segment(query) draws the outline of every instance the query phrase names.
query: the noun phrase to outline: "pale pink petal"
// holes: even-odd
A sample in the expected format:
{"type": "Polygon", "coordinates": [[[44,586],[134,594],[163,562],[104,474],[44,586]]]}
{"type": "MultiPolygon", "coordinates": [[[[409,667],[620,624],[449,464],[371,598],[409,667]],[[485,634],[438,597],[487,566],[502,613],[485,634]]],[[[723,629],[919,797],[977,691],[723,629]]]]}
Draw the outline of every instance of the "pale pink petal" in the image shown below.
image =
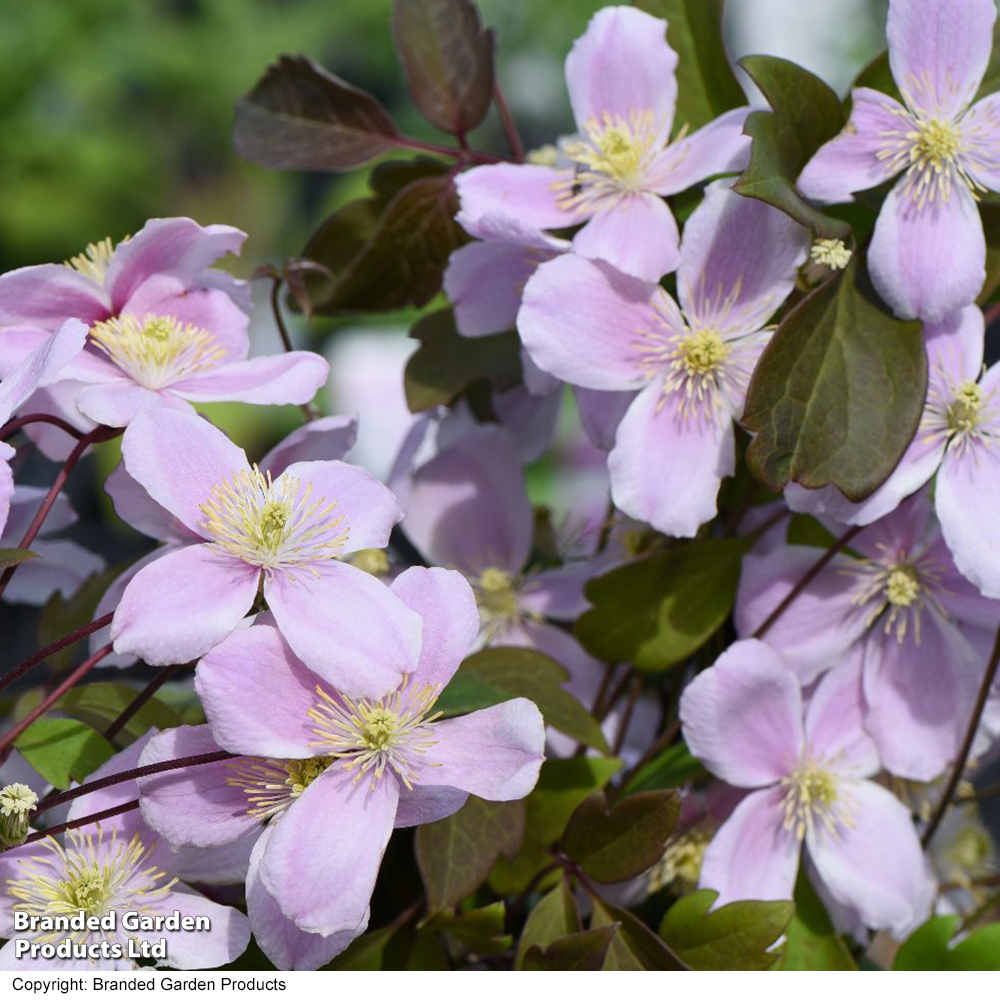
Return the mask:
{"type": "Polygon", "coordinates": [[[497,426],[483,426],[472,429],[423,465],[412,475],[407,512],[402,528],[410,540],[432,562],[476,577],[487,568],[500,569],[514,576],[522,570],[530,552],[534,516],[525,489],[520,457],[508,433],[497,426]]]}
{"type": "MultiPolygon", "coordinates": [[[[187,846],[214,847],[233,842],[261,828],[260,819],[249,815],[250,803],[243,789],[227,782],[234,776],[234,767],[248,759],[235,758],[231,761],[198,764],[137,779],[140,792],[140,807],[143,818],[174,850],[187,846]]],[[[138,761],[141,767],[190,756],[213,753],[220,749],[212,738],[209,725],[175,727],[158,734],[149,741],[138,761]]]]}
{"type": "Polygon", "coordinates": [[[522,225],[535,229],[560,229],[577,224],[587,216],[578,209],[565,209],[558,203],[556,190],[572,177],[570,172],[533,164],[497,164],[479,167],[460,173],[455,181],[461,206],[456,220],[474,237],[486,236],[496,217],[514,216],[522,225]]]}
{"type": "Polygon", "coordinates": [[[606,261],[621,271],[647,281],[654,282],[675,269],[680,261],[677,226],[670,208],[662,198],[646,191],[628,195],[596,212],[573,239],[573,250],[585,258],[606,261]]]}
{"type": "Polygon", "coordinates": [[[896,633],[875,629],[864,645],[864,693],[867,706],[866,727],[877,743],[885,769],[902,777],[924,782],[936,778],[954,759],[965,732],[985,665],[956,627],[927,611],[921,617],[919,643],[910,630],[903,642],[897,641],[896,633]]]}
{"type": "Polygon", "coordinates": [[[468,793],[460,789],[443,786],[421,784],[417,783],[410,790],[400,785],[399,800],[394,826],[398,829],[430,823],[454,814],[465,804],[468,798],[468,793]]]}
{"type": "Polygon", "coordinates": [[[742,801],[716,833],[706,850],[700,871],[699,888],[718,891],[715,907],[742,900],[791,900],[800,859],[800,844],[794,832],[784,828],[783,789],[767,788],[752,793],[742,801]]]}
{"type": "Polygon", "coordinates": [[[464,336],[475,337],[499,333],[514,328],[524,286],[539,264],[556,254],[513,243],[491,242],[474,242],[460,248],[451,255],[444,277],[444,291],[454,307],[456,327],[464,336]]]}
{"type": "Polygon", "coordinates": [[[560,567],[542,571],[526,579],[519,590],[518,595],[521,606],[538,615],[557,620],[573,621],[590,606],[584,595],[584,587],[590,579],[605,572],[610,568],[605,559],[593,559],[574,562],[560,567]]]}
{"type": "Polygon", "coordinates": [[[126,586],[112,623],[111,634],[116,653],[136,655],[152,665],[183,663],[200,656],[231,632],[251,608],[257,591],[260,569],[218,552],[207,545],[192,545],[171,552],[144,567],[126,586]]]}
{"type": "Polygon", "coordinates": [[[567,254],[541,265],[526,286],[518,321],[518,331],[533,360],[544,370],[572,384],[600,390],[634,390],[642,387],[646,379],[644,356],[636,347],[643,332],[685,328],[675,304],[657,285],[623,274],[605,263],[567,254]]]}
{"type": "Polygon", "coordinates": [[[742,130],[751,108],[741,107],[726,112],[688,136],[668,146],[650,169],[651,176],[647,183],[649,188],[665,196],[683,191],[708,177],[740,171],[746,167],[750,150],[750,139],[742,130]]]}
{"type": "Polygon", "coordinates": [[[1000,95],[995,93],[987,96],[973,105],[962,120],[961,129],[964,148],[961,157],[962,166],[979,184],[993,191],[1000,190],[1000,95]]]}
{"type": "Polygon", "coordinates": [[[307,667],[336,688],[354,697],[378,698],[400,686],[403,674],[413,672],[419,659],[422,619],[376,578],[343,562],[329,561],[315,565],[316,576],[303,569],[292,580],[287,572],[279,572],[265,579],[264,592],[271,612],[288,644],[307,667]]]}
{"type": "Polygon", "coordinates": [[[205,516],[200,507],[209,499],[214,487],[249,468],[245,452],[201,416],[157,407],[142,413],[130,424],[122,439],[122,454],[127,473],[144,488],[154,500],[194,532],[204,537],[202,526],[205,516]]]}
{"type": "MultiPolygon", "coordinates": [[[[866,629],[867,614],[854,603],[858,580],[851,570],[856,561],[839,553],[818,573],[768,629],[766,636],[767,643],[779,651],[804,684],[809,683],[825,670],[835,665],[866,629]]],[[[744,557],[735,610],[736,629],[740,636],[749,637],[763,624],[822,555],[825,550],[806,546],[780,545],[761,552],[752,552],[744,557]]]]}
{"type": "Polygon", "coordinates": [[[281,476],[298,482],[300,503],[304,506],[318,504],[321,510],[334,503],[330,518],[337,520],[336,534],[347,533],[341,552],[349,553],[369,548],[384,548],[388,543],[391,530],[402,516],[392,492],[369,473],[358,466],[339,461],[305,461],[289,465],[281,476]]]}
{"type": "MultiPolygon", "coordinates": [[[[45,413],[61,417],[81,433],[90,433],[96,425],[80,413],[76,405],[76,400],[84,385],[83,381],[62,380],[46,388],[38,390],[22,406],[22,413],[45,413]]],[[[35,423],[24,427],[25,434],[45,457],[52,461],[63,463],[68,457],[76,443],[75,439],[59,428],[46,423],[35,423]]]]}
{"type": "Polygon", "coordinates": [[[15,455],[15,450],[4,442],[0,442],[0,532],[3,532],[7,523],[11,500],[15,490],[13,473],[9,463],[15,455]]]}
{"type": "Polygon", "coordinates": [[[864,708],[862,681],[863,647],[857,643],[849,653],[845,661],[825,674],[809,699],[805,720],[805,734],[807,753],[811,758],[827,761],[839,773],[855,778],[870,776],[880,770],[880,760],[877,748],[863,726],[864,708]]]}
{"type": "Polygon", "coordinates": [[[930,117],[953,118],[968,106],[979,87],[989,61],[996,10],[993,0],[894,0],[890,3],[886,30],[890,61],[893,77],[910,106],[926,112],[930,117]]]}
{"type": "Polygon", "coordinates": [[[697,412],[687,417],[681,413],[673,397],[664,398],[659,382],[644,389],[630,406],[618,427],[615,444],[608,457],[612,494],[615,504],[624,512],[674,537],[693,537],[702,524],[712,519],[717,512],[717,495],[723,477],[733,474],[735,466],[735,449],[732,423],[727,414],[724,420],[710,419],[697,412]]]}
{"type": "Polygon", "coordinates": [[[357,928],[325,936],[303,931],[283,913],[276,900],[265,886],[259,872],[260,863],[274,830],[272,826],[267,828],[258,840],[251,858],[246,884],[246,895],[249,920],[255,941],[275,966],[282,970],[315,970],[325,965],[348,946],[353,939],[365,931],[369,913],[357,928]]]}
{"type": "Polygon", "coordinates": [[[67,366],[76,359],[84,346],[87,330],[83,323],[73,319],[65,321],[56,333],[47,336],[34,347],[13,370],[6,374],[0,384],[0,424],[5,423],[16,410],[37,390],[68,376],[66,372],[67,366]]]}
{"type": "Polygon", "coordinates": [[[102,384],[83,387],[77,398],[77,404],[81,412],[96,423],[112,427],[127,427],[142,410],[161,406],[189,411],[190,407],[180,399],[174,400],[165,392],[154,391],[121,378],[102,384]]]}
{"type": "Polygon", "coordinates": [[[600,122],[605,114],[628,120],[631,114],[651,112],[660,131],[668,135],[672,123],[677,92],[675,73],[678,57],[666,40],[666,22],[634,8],[614,6],[602,9],[592,17],[584,34],[576,40],[566,60],[566,78],[575,120],[580,127],[591,120],[600,122]]]}
{"type": "Polygon", "coordinates": [[[973,438],[962,444],[949,447],[938,474],[935,491],[935,507],[944,538],[960,572],[988,598],[1000,598],[1000,519],[984,514],[1000,487],[1000,451],[995,437],[982,444],[973,438]]]}
{"type": "Polygon", "coordinates": [[[544,756],[545,728],[541,714],[534,703],[524,698],[518,698],[460,717],[435,724],[433,735],[435,742],[415,761],[420,780],[437,785],[457,788],[489,801],[505,801],[523,798],[534,788],[544,756]]]}
{"type": "Polygon", "coordinates": [[[105,490],[110,498],[117,514],[122,520],[144,534],[159,541],[186,544],[201,542],[201,536],[195,533],[151,498],[144,488],[131,477],[122,461],[105,480],[105,490]]]}
{"type": "Polygon", "coordinates": [[[207,918],[211,930],[194,934],[190,930],[162,928],[138,933],[140,937],[156,943],[161,940],[166,942],[167,957],[165,964],[178,970],[212,969],[234,962],[246,949],[250,941],[250,925],[246,916],[234,907],[217,903],[194,891],[179,891],[175,889],[160,901],[160,909],[167,914],[178,913],[183,917],[207,918]]]}
{"type": "Polygon", "coordinates": [[[906,319],[918,318],[934,323],[974,301],[985,280],[985,240],[978,207],[966,186],[960,183],[953,185],[947,198],[937,197],[920,208],[906,189],[907,180],[901,179],[886,198],[879,213],[868,254],[869,273],[875,288],[897,316],[906,319]]]}
{"type": "Polygon", "coordinates": [[[622,418],[635,397],[635,392],[608,392],[573,386],[573,393],[579,413],[581,424],[585,433],[594,446],[604,451],[610,451],[614,444],[617,428],[622,418]]]}
{"type": "Polygon", "coordinates": [[[201,226],[189,218],[150,219],[142,229],[129,239],[118,244],[106,271],[105,286],[116,308],[120,309],[143,281],[154,274],[166,274],[179,280],[186,287],[193,285],[201,273],[223,255],[239,253],[247,234],[230,226],[220,225],[201,226]]]}
{"type": "Polygon", "coordinates": [[[492,394],[492,404],[498,420],[510,433],[515,442],[522,461],[528,463],[538,460],[552,447],[557,432],[564,399],[564,384],[536,368],[522,347],[522,367],[526,375],[531,369],[538,377],[533,379],[506,391],[492,394]],[[532,391],[540,383],[552,386],[540,392],[532,391]]]}
{"type": "Polygon", "coordinates": [[[778,781],[794,769],[803,754],[802,694],[798,680],[774,651],[760,640],[738,641],[722,654],[712,667],[698,675],[685,689],[680,702],[680,715],[685,740],[690,750],[717,776],[737,787],[755,788],[778,781]]]}
{"type": "Polygon", "coordinates": [[[282,911],[304,931],[325,934],[356,930],[365,917],[383,854],[392,831],[400,784],[387,773],[380,779],[355,781],[353,774],[334,765],[312,782],[277,824],[261,860],[259,872],[266,889],[275,897],[282,911]]]}
{"type": "Polygon", "coordinates": [[[808,198],[827,203],[854,201],[851,194],[878,186],[894,175],[892,168],[887,166],[888,161],[877,154],[887,146],[885,134],[908,130],[908,116],[902,105],[893,98],[879,91],[862,87],[852,90],[852,108],[849,123],[837,136],[823,145],[807,163],[797,181],[798,190],[808,198]]]}
{"type": "Polygon", "coordinates": [[[0,276],[0,326],[10,326],[23,323],[36,324],[48,330],[56,330],[67,318],[75,318],[88,324],[107,318],[110,313],[110,302],[102,287],[88,277],[66,266],[57,264],[43,264],[14,270],[0,276]]]}
{"type": "Polygon", "coordinates": [[[686,316],[697,325],[719,330],[727,338],[760,330],[794,287],[799,266],[804,262],[810,239],[808,231],[781,212],[759,200],[738,195],[724,182],[715,182],[706,189],[705,198],[686,223],[681,250],[682,259],[677,276],[679,302],[686,316]]]}
{"type": "Polygon", "coordinates": [[[358,421],[357,416],[329,416],[306,422],[287,436],[264,456],[259,463],[260,469],[270,473],[275,480],[292,462],[343,460],[357,439],[358,421]]]}
{"type": "Polygon", "coordinates": [[[198,663],[195,685],[211,727],[214,740],[221,747],[232,752],[279,758],[308,758],[315,755],[316,724],[308,714],[321,700],[317,692],[318,678],[301,664],[276,628],[264,624],[237,629],[210,650],[198,663]]]}
{"type": "MultiPolygon", "coordinates": [[[[49,491],[47,487],[30,486],[20,482],[16,487],[11,502],[10,514],[6,528],[0,533],[0,537],[6,536],[0,543],[0,547],[5,547],[25,533],[49,491]]],[[[55,499],[46,516],[42,533],[51,534],[61,531],[77,523],[78,517],[65,493],[61,493],[55,499]]]]}
{"type": "MultiPolygon", "coordinates": [[[[75,542],[67,539],[54,540],[36,539],[30,547],[38,557],[21,565],[17,574],[11,578],[4,593],[4,598],[7,603],[44,606],[56,591],[66,600],[70,599],[90,576],[105,569],[104,559],[75,542]]],[[[17,542],[11,539],[11,543],[16,547],[17,542]]]]}
{"type": "Polygon", "coordinates": [[[436,568],[412,567],[402,573],[391,585],[391,591],[422,618],[422,638],[419,660],[411,678],[413,683],[445,686],[475,642],[480,626],[480,617],[474,592],[463,575],[455,571],[436,568]]]}
{"type": "Polygon", "coordinates": [[[898,939],[902,939],[929,916],[935,887],[908,810],[891,792],[869,781],[848,784],[843,791],[851,821],[840,825],[834,835],[820,825],[806,833],[806,843],[809,854],[826,888],[840,904],[854,908],[869,928],[888,932],[898,939]]]}
{"type": "Polygon", "coordinates": [[[315,353],[307,351],[294,351],[276,355],[229,363],[170,384],[169,391],[194,402],[233,400],[249,404],[268,405],[302,404],[311,401],[318,389],[326,383],[329,372],[329,363],[315,353]]]}

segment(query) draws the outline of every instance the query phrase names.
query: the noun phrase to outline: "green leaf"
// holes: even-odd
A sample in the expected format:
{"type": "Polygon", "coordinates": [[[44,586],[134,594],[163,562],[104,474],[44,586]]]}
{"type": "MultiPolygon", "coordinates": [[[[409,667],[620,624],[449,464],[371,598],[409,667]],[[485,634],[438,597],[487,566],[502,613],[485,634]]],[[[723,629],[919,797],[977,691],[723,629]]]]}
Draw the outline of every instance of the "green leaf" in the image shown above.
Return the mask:
{"type": "Polygon", "coordinates": [[[492,99],[494,73],[492,32],[483,28],[477,7],[468,0],[395,0],[392,22],[393,33],[414,104],[427,120],[443,131],[462,136],[480,123],[486,115],[492,99]]]}
{"type": "Polygon", "coordinates": [[[702,765],[690,752],[684,743],[680,742],[669,747],[644,766],[629,782],[622,791],[624,795],[656,789],[678,788],[701,771],[702,765]]]}
{"type": "Polygon", "coordinates": [[[543,950],[536,944],[525,952],[522,968],[527,971],[599,971],[604,965],[611,941],[617,929],[615,925],[575,933],[556,940],[543,950]]]}
{"type": "Polygon", "coordinates": [[[857,971],[857,966],[846,944],[834,928],[823,904],[810,883],[805,871],[800,868],[794,896],[795,912],[786,932],[786,942],[783,954],[773,968],[782,971],[805,971],[818,970],[841,971],[857,971]]]}
{"type": "Polygon", "coordinates": [[[348,84],[306,57],[284,55],[268,69],[250,93],[236,102],[233,136],[234,149],[241,157],[270,169],[333,171],[349,170],[364,164],[397,145],[399,134],[389,114],[373,96],[348,84]]]}
{"type": "Polygon", "coordinates": [[[950,915],[932,918],[917,928],[898,950],[893,966],[893,971],[1000,971],[1000,923],[990,924],[971,933],[950,951],[948,946],[956,931],[958,917],[950,915]]]}
{"type": "Polygon", "coordinates": [[[927,392],[927,364],[920,323],[896,320],[872,290],[865,267],[854,258],[842,273],[821,286],[786,315],[762,355],[750,383],[743,423],[755,435],[746,452],[751,470],[771,489],[781,490],[790,479],[812,489],[833,483],[852,502],[866,498],[886,480],[915,434],[927,392]]]}
{"type": "MultiPolygon", "coordinates": [[[[55,591],[42,609],[37,626],[37,635],[39,646],[44,648],[71,632],[88,624],[94,620],[96,607],[109,586],[127,567],[127,563],[111,567],[102,572],[92,574],[67,601],[59,590],[55,591]]],[[[56,670],[65,670],[88,640],[84,639],[80,643],[67,646],[49,656],[46,661],[56,670]]]]}
{"type": "Polygon", "coordinates": [[[722,28],[723,0],[636,0],[636,7],[667,21],[667,40],[679,57],[676,74],[678,89],[675,122],[696,129],[731,109],[746,105],[746,97],[730,66],[723,43],[722,28]]]}
{"type": "Polygon", "coordinates": [[[635,877],[659,860],[676,825],[680,809],[680,796],[673,790],[640,792],[618,801],[609,811],[604,791],[594,792],[579,805],[569,820],[561,841],[562,851],[580,866],[586,875],[601,883],[617,883],[635,877]]]}
{"type": "Polygon", "coordinates": [[[623,969],[641,968],[652,971],[676,971],[684,968],[683,964],[664,942],[642,921],[627,910],[602,899],[591,896],[594,913],[590,926],[602,926],[612,922],[618,924],[617,945],[613,942],[604,968],[612,968],[609,962],[623,969]]]}
{"type": "Polygon", "coordinates": [[[16,548],[0,548],[0,568],[4,568],[9,566],[18,565],[31,559],[39,558],[38,554],[32,550],[16,548]]]}
{"type": "Polygon", "coordinates": [[[564,878],[560,878],[559,883],[537,903],[528,916],[518,944],[514,969],[522,969],[526,952],[536,946],[543,950],[556,940],[581,931],[579,915],[575,900],[567,882],[564,878]]]}
{"type": "Polygon", "coordinates": [[[520,697],[527,698],[536,704],[548,725],[573,738],[602,752],[607,752],[609,748],[599,725],[590,713],[562,686],[569,678],[569,673],[554,660],[539,651],[520,647],[497,646],[482,650],[466,658],[437,701],[437,709],[448,715],[464,714],[520,697]]]}
{"type": "Polygon", "coordinates": [[[477,338],[462,337],[457,331],[451,309],[423,316],[412,328],[410,336],[420,342],[420,346],[407,363],[404,376],[407,403],[411,412],[419,413],[443,404],[450,404],[477,380],[486,379],[498,390],[512,388],[520,382],[522,376],[519,341],[516,333],[508,332],[477,338]]]}
{"type": "Polygon", "coordinates": [[[17,739],[14,744],[23,756],[48,782],[61,789],[67,789],[74,780],[80,782],[114,755],[114,748],[102,735],[83,723],[72,719],[39,719],[27,728],[17,739]]]}
{"type": "Polygon", "coordinates": [[[467,948],[481,954],[496,954],[507,950],[512,944],[512,937],[504,931],[505,913],[505,904],[501,900],[485,907],[453,913],[437,913],[425,925],[428,930],[440,930],[449,933],[467,948]]]}
{"type": "Polygon", "coordinates": [[[985,305],[1000,287],[1000,202],[992,193],[983,196],[979,206],[986,242],[986,278],[982,289],[976,300],[978,304],[985,305]]]}
{"type": "Polygon", "coordinates": [[[385,950],[398,928],[391,925],[376,931],[367,933],[357,938],[340,954],[324,967],[325,970],[381,971],[385,950]]]}
{"type": "Polygon", "coordinates": [[[484,882],[499,855],[513,856],[522,844],[525,827],[525,807],[523,801],[507,802],[487,802],[471,795],[466,804],[452,816],[419,827],[416,836],[416,853],[418,866],[427,894],[429,912],[458,903],[484,882]]]}
{"type": "Polygon", "coordinates": [[[718,894],[712,890],[700,890],[679,900],[666,912],[659,933],[674,953],[692,968],[698,970],[759,970],[768,968],[780,958],[779,950],[768,950],[786,930],[794,911],[794,905],[789,901],[767,902],[734,902],[708,913],[718,894]]]}
{"type": "Polygon", "coordinates": [[[562,759],[551,759],[544,762],[535,788],[526,800],[528,837],[533,841],[542,844],[551,844],[561,837],[570,817],[581,802],[594,791],[603,788],[622,765],[621,759],[606,757],[574,757],[562,759]]]}
{"type": "Polygon", "coordinates": [[[588,582],[584,591],[593,606],[578,619],[575,635],[590,653],[607,662],[631,662],[640,670],[656,672],[680,663],[697,650],[728,618],[734,602],[742,557],[749,546],[748,538],[717,538],[696,540],[628,564],[588,582]]]}
{"type": "MultiPolygon", "coordinates": [[[[133,701],[141,689],[123,684],[105,683],[101,682],[72,688],[52,707],[98,728],[104,728],[121,714],[133,701]]],[[[141,707],[124,727],[123,732],[134,739],[142,735],[152,727],[162,730],[181,725],[181,719],[177,712],[156,698],[152,698],[141,707]]]]}
{"type": "Polygon", "coordinates": [[[795,63],[771,56],[747,56],[739,62],[765,95],[772,110],[754,112],[748,117],[744,130],[752,139],[750,163],[734,187],[738,193],[761,200],[779,209],[824,237],[847,238],[851,227],[844,221],[822,213],[808,204],[795,190],[795,182],[806,163],[823,144],[834,137],[846,123],[846,116],[838,96],[827,84],[795,63]]]}

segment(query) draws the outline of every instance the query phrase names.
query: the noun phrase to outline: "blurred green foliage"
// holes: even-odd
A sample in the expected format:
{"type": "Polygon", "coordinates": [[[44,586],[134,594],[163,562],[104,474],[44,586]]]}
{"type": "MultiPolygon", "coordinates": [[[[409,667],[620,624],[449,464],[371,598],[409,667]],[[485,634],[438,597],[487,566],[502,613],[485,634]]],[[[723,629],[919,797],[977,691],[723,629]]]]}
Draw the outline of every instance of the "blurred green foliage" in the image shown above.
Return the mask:
{"type": "MultiPolygon", "coordinates": [[[[92,240],[134,232],[149,217],[185,214],[204,222],[228,222],[251,233],[241,269],[244,273],[263,258],[277,259],[300,252],[310,231],[326,213],[358,192],[366,178],[271,173],[237,160],[229,145],[233,101],[252,87],[267,65],[283,52],[304,52],[346,79],[378,95],[406,131],[443,140],[413,112],[395,56],[389,28],[391,0],[53,0],[28,4],[3,0],[0,39],[0,270],[69,257],[92,240]]],[[[600,3],[596,0],[553,0],[543,5],[485,0],[480,4],[485,22],[497,27],[500,75],[529,145],[571,126],[562,77],[562,57],[600,3]]],[[[504,148],[493,112],[473,141],[504,148]]]]}

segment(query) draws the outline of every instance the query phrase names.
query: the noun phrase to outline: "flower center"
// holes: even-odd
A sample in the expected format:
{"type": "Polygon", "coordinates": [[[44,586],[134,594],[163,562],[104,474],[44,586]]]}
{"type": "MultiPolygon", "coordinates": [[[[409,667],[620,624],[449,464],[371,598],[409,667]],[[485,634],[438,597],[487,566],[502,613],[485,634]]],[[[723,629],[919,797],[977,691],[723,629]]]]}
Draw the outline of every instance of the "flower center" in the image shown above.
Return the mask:
{"type": "MultiPolygon", "coordinates": [[[[153,847],[147,848],[136,835],[127,843],[118,839],[116,830],[107,839],[98,826],[97,833],[81,835],[74,831],[69,832],[69,844],[66,848],[50,837],[41,844],[52,856],[35,856],[17,861],[25,877],[8,880],[9,893],[18,901],[13,908],[35,916],[74,916],[82,910],[89,915],[100,916],[112,910],[127,910],[147,913],[153,911],[155,903],[177,883],[176,878],[159,885],[168,875],[147,863],[153,847]]],[[[62,932],[53,932],[37,940],[56,939],[62,932]]]]}
{"type": "Polygon", "coordinates": [[[833,270],[843,270],[850,261],[852,254],[841,239],[832,239],[822,238],[816,240],[810,249],[810,258],[815,264],[828,267],[833,270]]]}
{"type": "Polygon", "coordinates": [[[279,569],[290,573],[293,568],[301,567],[316,575],[312,562],[336,558],[348,540],[349,528],[341,527],[344,517],[332,516],[338,502],[312,498],[312,484],[307,482],[303,489],[299,478],[283,475],[274,482],[256,466],[236,472],[214,487],[208,499],[201,507],[205,519],[201,525],[207,536],[224,551],[250,564],[269,570],[279,569]]]}
{"type": "Polygon", "coordinates": [[[648,890],[650,894],[671,886],[680,894],[694,890],[698,883],[705,853],[714,833],[713,824],[695,827],[678,836],[671,838],[660,861],[650,870],[647,881],[648,890]]]}
{"type": "Polygon", "coordinates": [[[248,814],[263,821],[282,812],[310,786],[326,769],[333,762],[331,757],[281,760],[269,758],[238,760],[228,764],[234,774],[226,780],[228,785],[242,789],[249,802],[248,814]]]}
{"type": "Polygon", "coordinates": [[[141,319],[128,315],[94,324],[90,330],[91,341],[119,368],[126,373],[137,383],[149,389],[160,389],[195,373],[215,367],[225,357],[225,351],[208,331],[193,324],[184,324],[174,317],[148,314],[141,319]]]}
{"type": "Polygon", "coordinates": [[[955,392],[952,403],[947,412],[947,426],[952,433],[959,434],[967,434],[975,429],[979,421],[984,398],[983,391],[979,384],[971,380],[962,383],[955,392]]]}
{"type": "Polygon", "coordinates": [[[812,833],[818,826],[832,833],[836,832],[838,822],[845,822],[842,799],[837,775],[822,766],[821,762],[806,759],[792,774],[782,778],[780,784],[785,790],[783,802],[785,829],[791,831],[801,840],[807,832],[812,833]]]}
{"type": "Polygon", "coordinates": [[[24,842],[28,832],[30,814],[36,807],[39,798],[26,784],[14,783],[0,789],[0,844],[7,847],[16,846],[24,842]]]}
{"type": "Polygon", "coordinates": [[[76,271],[90,278],[99,284],[103,284],[107,269],[114,252],[115,246],[110,238],[106,238],[95,243],[88,244],[83,253],[75,256],[64,262],[64,266],[76,271]]]}
{"type": "Polygon", "coordinates": [[[919,579],[913,567],[904,565],[892,568],[887,577],[884,588],[886,598],[890,604],[895,607],[908,608],[919,599],[921,588],[919,579]]]}
{"type": "Polygon", "coordinates": [[[663,396],[677,395],[681,414],[687,415],[696,409],[701,409],[712,415],[716,415],[720,409],[723,398],[725,382],[725,363],[731,350],[718,331],[710,328],[705,328],[674,338],[665,351],[667,366],[663,384],[663,396]]]}
{"type": "Polygon", "coordinates": [[[441,687],[425,684],[411,688],[407,675],[397,690],[378,701],[365,699],[353,700],[342,694],[333,695],[318,685],[317,690],[320,700],[307,714],[319,725],[314,731],[319,738],[315,744],[326,752],[330,759],[342,758],[345,770],[356,770],[355,783],[370,771],[372,788],[388,767],[410,789],[417,776],[418,755],[423,754],[437,742],[432,737],[434,723],[443,713],[431,713],[441,687]]]}
{"type": "Polygon", "coordinates": [[[592,118],[583,125],[579,138],[565,143],[562,152],[575,163],[575,170],[570,178],[555,182],[554,186],[560,205],[565,209],[574,209],[586,203],[595,210],[616,203],[622,194],[642,191],[650,168],[660,150],[660,130],[652,111],[633,111],[626,117],[604,113],[599,120],[592,118]]]}

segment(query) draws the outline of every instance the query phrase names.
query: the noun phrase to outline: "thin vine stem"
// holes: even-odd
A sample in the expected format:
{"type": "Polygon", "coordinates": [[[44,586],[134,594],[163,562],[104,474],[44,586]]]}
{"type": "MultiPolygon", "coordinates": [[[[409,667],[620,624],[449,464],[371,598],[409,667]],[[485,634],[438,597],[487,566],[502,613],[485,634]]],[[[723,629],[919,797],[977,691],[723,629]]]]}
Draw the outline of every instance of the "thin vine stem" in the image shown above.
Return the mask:
{"type": "Polygon", "coordinates": [[[79,441],[83,438],[84,434],[66,420],[53,414],[37,413],[28,414],[10,421],[0,429],[0,440],[6,440],[26,426],[37,423],[43,423],[55,426],[79,441]]]}
{"type": "MultiPolygon", "coordinates": [[[[136,799],[125,803],[45,829],[37,831],[28,836],[21,846],[39,842],[77,828],[93,824],[138,809],[140,800],[136,799]]],[[[16,848],[12,847],[0,847],[0,854],[16,848]]]]}
{"type": "Polygon", "coordinates": [[[111,723],[105,730],[103,734],[107,740],[112,741],[136,714],[155,694],[168,680],[182,668],[183,664],[173,664],[162,669],[136,696],[111,723]]]}

